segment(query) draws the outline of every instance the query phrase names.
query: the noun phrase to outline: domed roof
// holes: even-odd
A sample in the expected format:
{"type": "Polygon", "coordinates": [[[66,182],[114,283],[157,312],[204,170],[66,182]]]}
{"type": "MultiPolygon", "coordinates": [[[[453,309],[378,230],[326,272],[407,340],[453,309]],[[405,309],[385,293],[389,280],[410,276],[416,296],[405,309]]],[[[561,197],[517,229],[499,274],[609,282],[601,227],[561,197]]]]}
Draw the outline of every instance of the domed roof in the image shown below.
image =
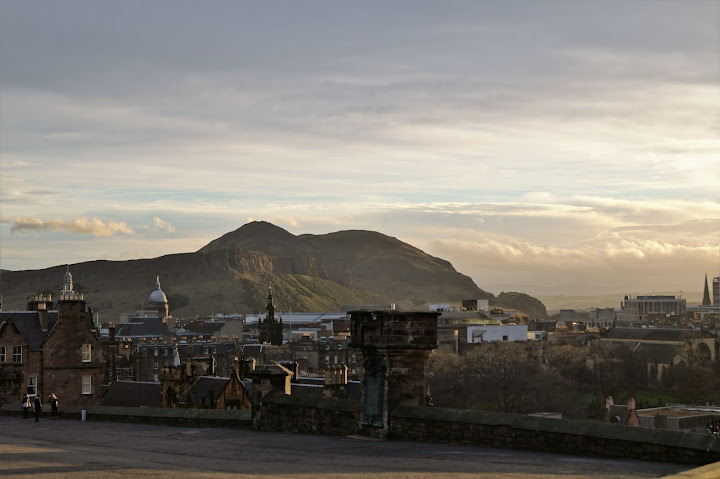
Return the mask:
{"type": "Polygon", "coordinates": [[[166,296],[160,287],[159,277],[158,275],[156,282],[156,289],[150,294],[149,301],[151,303],[167,303],[167,299],[166,296]]]}

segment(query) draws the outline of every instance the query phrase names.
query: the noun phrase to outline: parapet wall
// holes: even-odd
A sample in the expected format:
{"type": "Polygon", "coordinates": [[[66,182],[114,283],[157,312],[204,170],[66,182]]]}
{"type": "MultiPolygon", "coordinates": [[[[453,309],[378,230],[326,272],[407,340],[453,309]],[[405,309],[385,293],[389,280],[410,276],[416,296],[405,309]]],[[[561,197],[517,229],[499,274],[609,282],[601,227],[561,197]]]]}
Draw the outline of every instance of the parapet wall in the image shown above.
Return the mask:
{"type": "Polygon", "coordinates": [[[710,435],[608,424],[589,421],[578,421],[499,413],[438,408],[400,406],[391,413],[391,439],[425,442],[463,443],[505,448],[522,448],[566,453],[638,459],[652,461],[702,465],[720,460],[720,438],[710,435]]]}
{"type": "Polygon", "coordinates": [[[361,408],[361,402],[345,399],[286,395],[278,393],[271,393],[264,398],[261,409],[256,416],[256,427],[261,430],[273,431],[296,432],[330,435],[347,435],[356,434],[359,430],[359,423],[361,408]]]}
{"type": "MultiPolygon", "coordinates": [[[[424,442],[461,443],[492,447],[542,450],[554,452],[701,465],[720,461],[720,438],[710,435],[637,427],[510,414],[429,407],[399,406],[391,414],[390,439],[424,442]]],[[[231,410],[140,408],[60,406],[61,418],[80,419],[82,409],[86,410],[87,420],[158,424],[191,427],[217,427],[256,428],[261,430],[308,433],[330,435],[350,435],[359,433],[361,402],[336,398],[302,397],[272,393],[265,397],[262,406],[256,413],[254,426],[250,411],[231,410]]],[[[0,409],[0,414],[19,416],[22,412],[20,406],[5,404],[0,409]]],[[[43,417],[49,418],[49,411],[44,411],[43,417]]]]}
{"type": "MultiPolygon", "coordinates": [[[[236,410],[217,410],[205,409],[126,407],[89,406],[61,405],[59,409],[61,419],[81,419],[82,411],[86,411],[86,421],[99,421],[137,423],[180,426],[187,427],[207,427],[252,428],[252,411],[236,410]]],[[[5,404],[0,409],[0,414],[7,415],[21,415],[22,411],[20,405],[13,405],[5,404]]],[[[50,420],[50,406],[45,406],[41,418],[50,420]]],[[[30,415],[34,415],[31,410],[30,415]]]]}

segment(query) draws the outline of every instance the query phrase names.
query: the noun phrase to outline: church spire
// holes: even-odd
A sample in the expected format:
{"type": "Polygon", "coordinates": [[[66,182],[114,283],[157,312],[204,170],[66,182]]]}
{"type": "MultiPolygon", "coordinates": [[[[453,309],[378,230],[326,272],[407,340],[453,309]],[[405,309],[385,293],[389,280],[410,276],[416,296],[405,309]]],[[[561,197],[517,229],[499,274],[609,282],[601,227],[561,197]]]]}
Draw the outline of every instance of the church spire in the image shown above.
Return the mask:
{"type": "Polygon", "coordinates": [[[269,289],[269,293],[267,298],[268,302],[267,301],[266,309],[267,313],[266,320],[270,320],[270,322],[274,322],[275,321],[274,312],[274,306],[272,294],[272,286],[270,286],[269,289]]]}
{"type": "Polygon", "coordinates": [[[705,281],[703,297],[702,304],[704,306],[711,305],[712,303],[710,297],[709,289],[708,285],[707,272],[705,276],[705,281]]]}

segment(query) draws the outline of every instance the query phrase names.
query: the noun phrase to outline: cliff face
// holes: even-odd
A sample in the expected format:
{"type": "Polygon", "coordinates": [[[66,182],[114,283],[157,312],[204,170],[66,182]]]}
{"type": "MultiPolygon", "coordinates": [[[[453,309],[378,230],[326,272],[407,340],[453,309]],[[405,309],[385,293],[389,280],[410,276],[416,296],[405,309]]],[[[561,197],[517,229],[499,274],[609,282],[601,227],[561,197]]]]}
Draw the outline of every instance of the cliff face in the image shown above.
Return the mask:
{"type": "MultiPolygon", "coordinates": [[[[542,303],[521,293],[504,293],[497,298],[480,288],[468,277],[457,272],[449,262],[429,255],[395,238],[369,231],[343,231],[322,235],[294,235],[268,222],[252,222],[213,241],[195,253],[174,254],[151,259],[120,261],[94,261],[70,265],[77,291],[84,292],[91,308],[100,314],[101,321],[117,321],[120,314],[145,308],[157,275],[168,298],[171,314],[184,317],[216,313],[257,312],[263,310],[268,286],[272,284],[279,311],[332,311],[351,304],[395,304],[406,309],[425,309],[428,303],[484,298],[505,308],[519,309],[537,317],[547,317],[542,303]]],[[[3,309],[24,309],[27,296],[35,291],[56,294],[60,291],[65,265],[42,270],[24,271],[4,271],[0,278],[0,289],[4,297],[3,309]]]]}

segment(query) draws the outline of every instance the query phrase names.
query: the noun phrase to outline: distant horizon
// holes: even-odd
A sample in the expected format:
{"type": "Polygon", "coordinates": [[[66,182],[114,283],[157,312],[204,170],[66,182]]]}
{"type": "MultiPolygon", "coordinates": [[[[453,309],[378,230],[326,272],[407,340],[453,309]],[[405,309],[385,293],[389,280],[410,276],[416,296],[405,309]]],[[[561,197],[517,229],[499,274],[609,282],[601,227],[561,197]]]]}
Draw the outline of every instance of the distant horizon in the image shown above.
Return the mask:
{"type": "Polygon", "coordinates": [[[640,291],[696,291],[705,277],[720,276],[720,69],[720,3],[700,1],[601,1],[433,2],[403,0],[348,3],[280,0],[266,3],[220,0],[209,3],[180,0],[106,2],[40,0],[35,2],[4,2],[0,24],[0,269],[23,270],[102,259],[127,260],[190,252],[258,217],[296,234],[319,234],[359,228],[387,234],[447,261],[485,290],[577,295],[640,291]]]}
{"type": "MultiPolygon", "coordinates": [[[[561,303],[562,297],[567,299],[566,305],[576,304],[583,308],[590,307],[617,307],[626,295],[636,296],[645,295],[672,295],[678,297],[685,298],[689,304],[694,302],[698,304],[702,302],[703,290],[670,291],[666,290],[645,290],[641,289],[630,291],[619,291],[594,294],[572,294],[560,292],[552,293],[538,293],[528,290],[523,290],[513,287],[495,291],[487,288],[473,279],[479,288],[492,293],[496,296],[503,292],[518,292],[528,294],[539,299],[544,303],[548,310],[555,310],[555,305],[561,303]],[[547,300],[551,304],[546,304],[547,300]]],[[[29,270],[40,270],[96,261],[127,261],[153,259],[164,255],[160,255],[156,257],[143,258],[109,259],[98,258],[72,263],[60,263],[28,269],[29,270]]],[[[711,290],[714,276],[708,275],[708,284],[711,290]]],[[[184,254],[197,252],[195,250],[168,254],[184,254]]],[[[3,271],[25,271],[19,270],[3,269],[3,271]]],[[[459,273],[466,274],[454,266],[459,273]]]]}

